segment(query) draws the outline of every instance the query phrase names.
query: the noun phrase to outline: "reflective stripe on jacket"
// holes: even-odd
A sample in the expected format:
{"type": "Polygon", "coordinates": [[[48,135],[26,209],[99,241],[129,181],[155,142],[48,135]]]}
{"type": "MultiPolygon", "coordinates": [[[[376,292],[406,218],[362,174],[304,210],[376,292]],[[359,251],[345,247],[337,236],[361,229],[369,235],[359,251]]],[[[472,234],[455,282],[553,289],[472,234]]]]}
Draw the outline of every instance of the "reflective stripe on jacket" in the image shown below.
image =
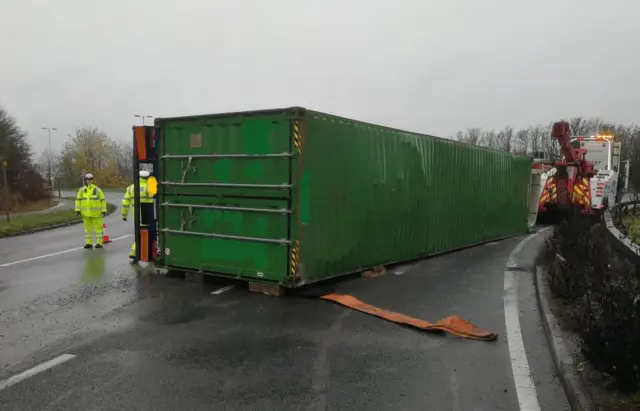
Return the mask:
{"type": "MultiPolygon", "coordinates": [[[[121,210],[122,216],[124,219],[128,215],[130,207],[135,205],[135,185],[131,184],[126,190],[121,205],[122,205],[121,210]]],[[[140,179],[140,199],[141,203],[153,203],[153,196],[148,195],[147,186],[147,179],[140,179]]]]}
{"type": "Polygon", "coordinates": [[[75,211],[81,213],[82,218],[91,217],[93,218],[102,216],[100,215],[107,212],[106,202],[103,191],[94,184],[89,184],[79,189],[75,203],[75,211]]]}

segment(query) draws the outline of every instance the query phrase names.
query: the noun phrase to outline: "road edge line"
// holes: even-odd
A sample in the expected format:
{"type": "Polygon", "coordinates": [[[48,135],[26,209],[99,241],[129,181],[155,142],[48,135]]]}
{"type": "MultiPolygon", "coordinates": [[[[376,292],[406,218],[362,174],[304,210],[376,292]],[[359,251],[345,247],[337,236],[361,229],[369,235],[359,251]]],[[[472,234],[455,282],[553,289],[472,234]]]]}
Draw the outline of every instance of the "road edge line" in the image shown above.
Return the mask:
{"type": "Polygon", "coordinates": [[[550,291],[544,279],[546,272],[543,267],[537,266],[534,279],[536,291],[536,298],[538,305],[543,327],[548,345],[563,388],[571,407],[575,411],[594,411],[597,409],[588,391],[584,386],[577,370],[574,360],[571,356],[564,341],[563,332],[556,318],[551,309],[550,295],[550,291]]]}
{"type": "Polygon", "coordinates": [[[519,409],[523,411],[541,411],[537,393],[537,389],[532,377],[521,329],[516,274],[513,270],[516,266],[518,256],[525,245],[544,230],[528,235],[528,236],[519,242],[509,255],[505,266],[504,277],[503,302],[505,327],[509,357],[511,365],[512,377],[514,382],[519,409]]]}
{"type": "Polygon", "coordinates": [[[76,355],[70,354],[62,354],[47,361],[30,368],[22,372],[12,376],[4,380],[0,381],[0,391],[4,390],[38,374],[43,372],[77,357],[76,355]]]}
{"type": "MultiPolygon", "coordinates": [[[[74,248],[60,251],[43,255],[33,257],[8,263],[0,264],[0,267],[7,267],[27,262],[29,262],[59,255],[83,249],[84,247],[80,246],[74,248]]],[[[126,235],[111,239],[111,243],[122,239],[127,238],[132,236],[132,234],[128,234],[126,235]]]]}

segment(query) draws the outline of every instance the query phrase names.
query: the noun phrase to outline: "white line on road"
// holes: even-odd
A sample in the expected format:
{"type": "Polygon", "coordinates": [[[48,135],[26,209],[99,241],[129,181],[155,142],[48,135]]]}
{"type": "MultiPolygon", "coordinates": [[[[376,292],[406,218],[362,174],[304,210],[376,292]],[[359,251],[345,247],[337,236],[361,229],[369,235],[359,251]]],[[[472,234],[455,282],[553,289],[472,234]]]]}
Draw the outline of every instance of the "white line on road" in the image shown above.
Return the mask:
{"type": "MultiPolygon", "coordinates": [[[[63,254],[71,252],[78,250],[83,249],[83,247],[76,247],[74,248],[57,252],[39,256],[26,259],[0,265],[0,267],[6,267],[22,263],[36,260],[63,254]]],[[[132,236],[131,234],[111,239],[111,242],[117,241],[121,239],[127,238],[132,236]]]]}
{"type": "MultiPolygon", "coordinates": [[[[513,376],[520,410],[523,411],[540,411],[541,409],[538,401],[536,388],[532,378],[524,345],[520,324],[516,277],[514,271],[505,271],[504,276],[504,308],[507,339],[513,376]]],[[[538,233],[529,236],[522,240],[509,255],[507,266],[509,268],[515,267],[518,255],[524,246],[532,240],[538,233]]]]}
{"type": "Polygon", "coordinates": [[[223,287],[210,293],[212,295],[218,295],[230,290],[234,288],[236,286],[234,285],[229,285],[224,287],[223,287]]]}
{"type": "Polygon", "coordinates": [[[1,391],[14,385],[35,375],[61,364],[76,357],[75,355],[69,354],[63,354],[27,370],[23,372],[0,382],[0,391],[1,391]]]}

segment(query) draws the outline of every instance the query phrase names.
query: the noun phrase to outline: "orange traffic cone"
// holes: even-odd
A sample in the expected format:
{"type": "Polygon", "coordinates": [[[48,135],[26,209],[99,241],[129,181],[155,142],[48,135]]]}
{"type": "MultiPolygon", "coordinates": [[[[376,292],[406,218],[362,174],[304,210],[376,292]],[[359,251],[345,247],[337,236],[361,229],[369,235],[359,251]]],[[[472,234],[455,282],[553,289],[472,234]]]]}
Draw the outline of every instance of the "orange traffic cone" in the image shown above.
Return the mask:
{"type": "Polygon", "coordinates": [[[111,241],[106,230],[106,224],[103,223],[103,243],[110,243],[111,241]]]}

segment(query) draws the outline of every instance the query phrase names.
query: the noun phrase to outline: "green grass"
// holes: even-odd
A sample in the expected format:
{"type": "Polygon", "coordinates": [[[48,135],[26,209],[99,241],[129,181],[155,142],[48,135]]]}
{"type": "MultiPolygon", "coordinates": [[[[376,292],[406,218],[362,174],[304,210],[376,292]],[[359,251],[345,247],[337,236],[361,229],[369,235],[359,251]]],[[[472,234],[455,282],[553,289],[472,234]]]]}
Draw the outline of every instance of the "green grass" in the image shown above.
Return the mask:
{"type": "Polygon", "coordinates": [[[44,200],[26,203],[16,204],[11,208],[11,212],[18,213],[44,210],[55,206],[58,203],[54,200],[46,199],[48,200],[44,200]]]}
{"type": "MultiPolygon", "coordinates": [[[[0,223],[0,237],[4,237],[30,231],[39,228],[57,225],[58,224],[77,222],[81,221],[81,218],[77,216],[73,210],[65,210],[61,211],[54,211],[49,213],[37,214],[31,214],[12,217],[10,222],[7,223],[5,216],[1,216],[0,223]]],[[[107,213],[110,214],[117,209],[115,205],[108,203],[107,208],[107,213]]]]}

